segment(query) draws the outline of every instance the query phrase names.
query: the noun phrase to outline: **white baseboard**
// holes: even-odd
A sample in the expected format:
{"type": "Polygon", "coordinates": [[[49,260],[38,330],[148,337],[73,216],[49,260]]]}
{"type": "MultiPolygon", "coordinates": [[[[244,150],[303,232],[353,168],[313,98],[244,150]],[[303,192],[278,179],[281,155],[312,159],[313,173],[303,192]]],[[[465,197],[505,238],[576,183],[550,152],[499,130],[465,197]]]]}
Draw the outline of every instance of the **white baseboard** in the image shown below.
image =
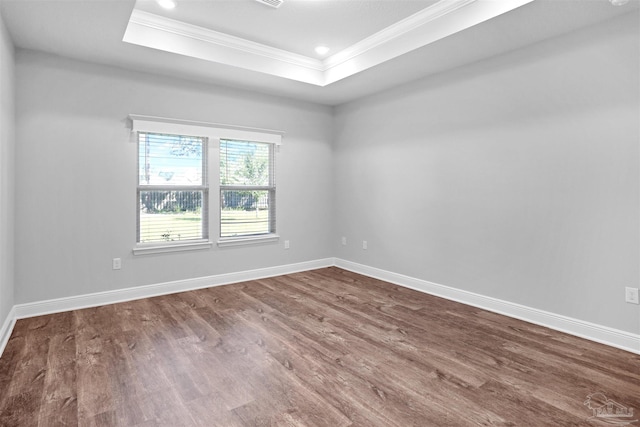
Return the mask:
{"type": "Polygon", "coordinates": [[[640,335],[627,332],[556,314],[506,301],[446,286],[364,265],[340,259],[335,259],[335,266],[347,270],[425,293],[437,296],[535,324],[638,354],[640,354],[640,335]]]}
{"type": "Polygon", "coordinates": [[[31,317],[48,314],[92,307],[116,303],[198,289],[270,277],[326,267],[333,265],[333,258],[318,260],[252,270],[215,275],[142,286],[49,300],[15,305],[14,310],[16,319],[31,317]]]}
{"type": "Polygon", "coordinates": [[[85,308],[204,288],[270,277],[333,266],[389,282],[401,286],[480,308],[539,325],[638,354],[640,354],[640,335],[614,329],[502,300],[446,286],[368,266],[336,258],[328,258],[312,261],[231,273],[175,281],[97,293],[15,305],[12,309],[0,330],[0,357],[3,352],[17,319],[85,308]]]}
{"type": "Polygon", "coordinates": [[[10,311],[2,326],[0,330],[0,356],[2,355],[7,344],[14,327],[16,319],[15,314],[15,305],[10,311]]]}

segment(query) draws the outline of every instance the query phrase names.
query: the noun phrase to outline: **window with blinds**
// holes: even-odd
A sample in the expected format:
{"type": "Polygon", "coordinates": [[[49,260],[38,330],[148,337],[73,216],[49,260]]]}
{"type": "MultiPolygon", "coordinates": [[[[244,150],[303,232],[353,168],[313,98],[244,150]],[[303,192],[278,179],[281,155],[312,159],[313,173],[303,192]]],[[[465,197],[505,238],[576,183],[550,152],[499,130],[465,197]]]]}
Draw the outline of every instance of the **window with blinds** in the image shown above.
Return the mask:
{"type": "Polygon", "coordinates": [[[275,233],[275,203],[274,144],[235,140],[220,139],[220,237],[225,238],[261,235],[275,233]]]}
{"type": "Polygon", "coordinates": [[[137,243],[156,243],[200,240],[208,238],[207,213],[208,189],[206,171],[207,147],[206,138],[189,136],[138,132],[138,166],[139,174],[137,190],[138,206],[137,243]]]}

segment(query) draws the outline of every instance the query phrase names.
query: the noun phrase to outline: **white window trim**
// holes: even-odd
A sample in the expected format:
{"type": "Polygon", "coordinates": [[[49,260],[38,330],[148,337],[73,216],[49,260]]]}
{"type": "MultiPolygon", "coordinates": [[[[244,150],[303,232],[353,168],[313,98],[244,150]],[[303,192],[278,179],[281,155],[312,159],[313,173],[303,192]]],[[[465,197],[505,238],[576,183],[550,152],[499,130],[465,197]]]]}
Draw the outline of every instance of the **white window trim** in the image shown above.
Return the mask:
{"type": "Polygon", "coordinates": [[[209,240],[203,239],[201,240],[195,240],[188,242],[185,241],[181,242],[171,242],[159,244],[157,243],[148,244],[142,243],[138,243],[133,249],[133,255],[139,255],[156,254],[163,253],[189,251],[195,250],[210,249],[214,244],[209,240]]]}
{"type": "Polygon", "coordinates": [[[271,243],[279,241],[280,236],[278,234],[270,233],[268,234],[264,234],[251,236],[220,238],[217,243],[218,247],[227,247],[242,246],[256,244],[271,243]]]}
{"type": "MultiPolygon", "coordinates": [[[[143,255],[209,249],[213,246],[211,225],[219,223],[220,207],[219,197],[210,197],[217,192],[211,189],[220,189],[219,166],[219,139],[246,140],[273,144],[277,146],[282,145],[283,131],[187,120],[134,114],[130,114],[129,118],[132,122],[131,130],[133,135],[139,132],[159,133],[201,137],[208,137],[208,168],[207,172],[209,181],[209,239],[191,241],[159,243],[136,243],[133,249],[133,255],[143,255]]],[[[218,248],[268,243],[279,241],[279,235],[272,233],[265,235],[246,236],[235,238],[220,238],[218,233],[217,242],[218,248]]]]}
{"type": "Polygon", "coordinates": [[[258,142],[271,143],[277,145],[282,145],[282,138],[285,133],[282,131],[247,127],[206,122],[192,121],[187,120],[130,114],[129,117],[132,121],[132,132],[166,133],[193,136],[208,137],[212,139],[227,139],[246,140],[258,142]]]}

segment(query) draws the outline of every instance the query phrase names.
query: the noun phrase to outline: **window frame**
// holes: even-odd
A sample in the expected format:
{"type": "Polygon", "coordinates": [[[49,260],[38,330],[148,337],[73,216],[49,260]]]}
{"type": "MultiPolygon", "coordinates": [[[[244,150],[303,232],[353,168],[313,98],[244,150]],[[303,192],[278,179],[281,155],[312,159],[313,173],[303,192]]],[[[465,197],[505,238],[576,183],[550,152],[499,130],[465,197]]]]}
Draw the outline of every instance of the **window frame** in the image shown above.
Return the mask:
{"type": "MultiPolygon", "coordinates": [[[[275,160],[276,148],[274,144],[258,141],[252,141],[229,138],[219,138],[218,154],[221,155],[222,141],[243,142],[257,144],[265,144],[268,148],[268,185],[224,185],[219,182],[218,189],[219,202],[218,233],[218,247],[241,245],[255,243],[263,243],[277,241],[279,238],[276,231],[276,193],[275,170],[276,164],[275,160]],[[222,203],[224,191],[267,191],[269,195],[268,212],[268,232],[264,233],[234,236],[222,236],[222,203]]],[[[217,163],[220,164],[220,158],[217,163]]]]}
{"type": "Polygon", "coordinates": [[[136,211],[136,244],[134,248],[134,254],[151,253],[159,253],[209,248],[213,245],[210,240],[210,188],[209,183],[211,172],[208,165],[209,153],[209,137],[200,135],[188,135],[162,132],[139,131],[135,133],[138,153],[137,160],[136,211]],[[168,192],[181,191],[197,191],[202,192],[202,237],[198,238],[172,241],[141,242],[140,194],[145,191],[164,191],[168,192]],[[140,183],[141,172],[140,167],[140,147],[142,134],[184,138],[183,137],[200,139],[202,144],[201,160],[202,176],[202,183],[198,185],[149,185],[140,183]]]}
{"type": "MultiPolygon", "coordinates": [[[[138,133],[142,132],[199,137],[206,138],[208,156],[203,160],[207,163],[208,202],[208,239],[200,241],[189,240],[146,244],[135,243],[133,250],[133,255],[142,255],[208,249],[212,247],[214,242],[211,230],[212,223],[221,222],[220,215],[220,197],[212,197],[212,189],[219,189],[220,185],[219,165],[220,161],[219,152],[220,148],[219,144],[221,139],[232,140],[250,141],[271,144],[275,172],[275,158],[280,149],[285,132],[276,130],[206,122],[134,114],[130,114],[128,118],[131,125],[131,136],[130,141],[135,143],[137,149],[138,133]]],[[[258,244],[278,241],[280,237],[276,234],[247,236],[240,238],[228,238],[220,239],[218,233],[217,245],[220,247],[258,244]]],[[[135,176],[135,183],[137,188],[139,176],[135,176]]],[[[275,220],[275,195],[273,208],[275,220]]],[[[136,151],[136,160],[139,154],[136,151]]],[[[140,167],[138,163],[136,170],[140,167]]]]}

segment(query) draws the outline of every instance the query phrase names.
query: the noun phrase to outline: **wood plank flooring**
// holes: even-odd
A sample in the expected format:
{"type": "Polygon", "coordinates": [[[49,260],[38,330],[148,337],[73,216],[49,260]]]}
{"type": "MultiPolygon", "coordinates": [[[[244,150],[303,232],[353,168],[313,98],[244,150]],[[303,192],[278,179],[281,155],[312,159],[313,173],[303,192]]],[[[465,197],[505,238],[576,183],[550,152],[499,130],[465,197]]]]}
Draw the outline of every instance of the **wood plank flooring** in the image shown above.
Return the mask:
{"type": "Polygon", "coordinates": [[[331,426],[591,426],[605,425],[590,409],[605,402],[602,396],[635,411],[634,421],[640,411],[640,356],[475,308],[431,296],[336,268],[324,269],[100,307],[19,320],[0,360],[0,426],[331,426]]]}

